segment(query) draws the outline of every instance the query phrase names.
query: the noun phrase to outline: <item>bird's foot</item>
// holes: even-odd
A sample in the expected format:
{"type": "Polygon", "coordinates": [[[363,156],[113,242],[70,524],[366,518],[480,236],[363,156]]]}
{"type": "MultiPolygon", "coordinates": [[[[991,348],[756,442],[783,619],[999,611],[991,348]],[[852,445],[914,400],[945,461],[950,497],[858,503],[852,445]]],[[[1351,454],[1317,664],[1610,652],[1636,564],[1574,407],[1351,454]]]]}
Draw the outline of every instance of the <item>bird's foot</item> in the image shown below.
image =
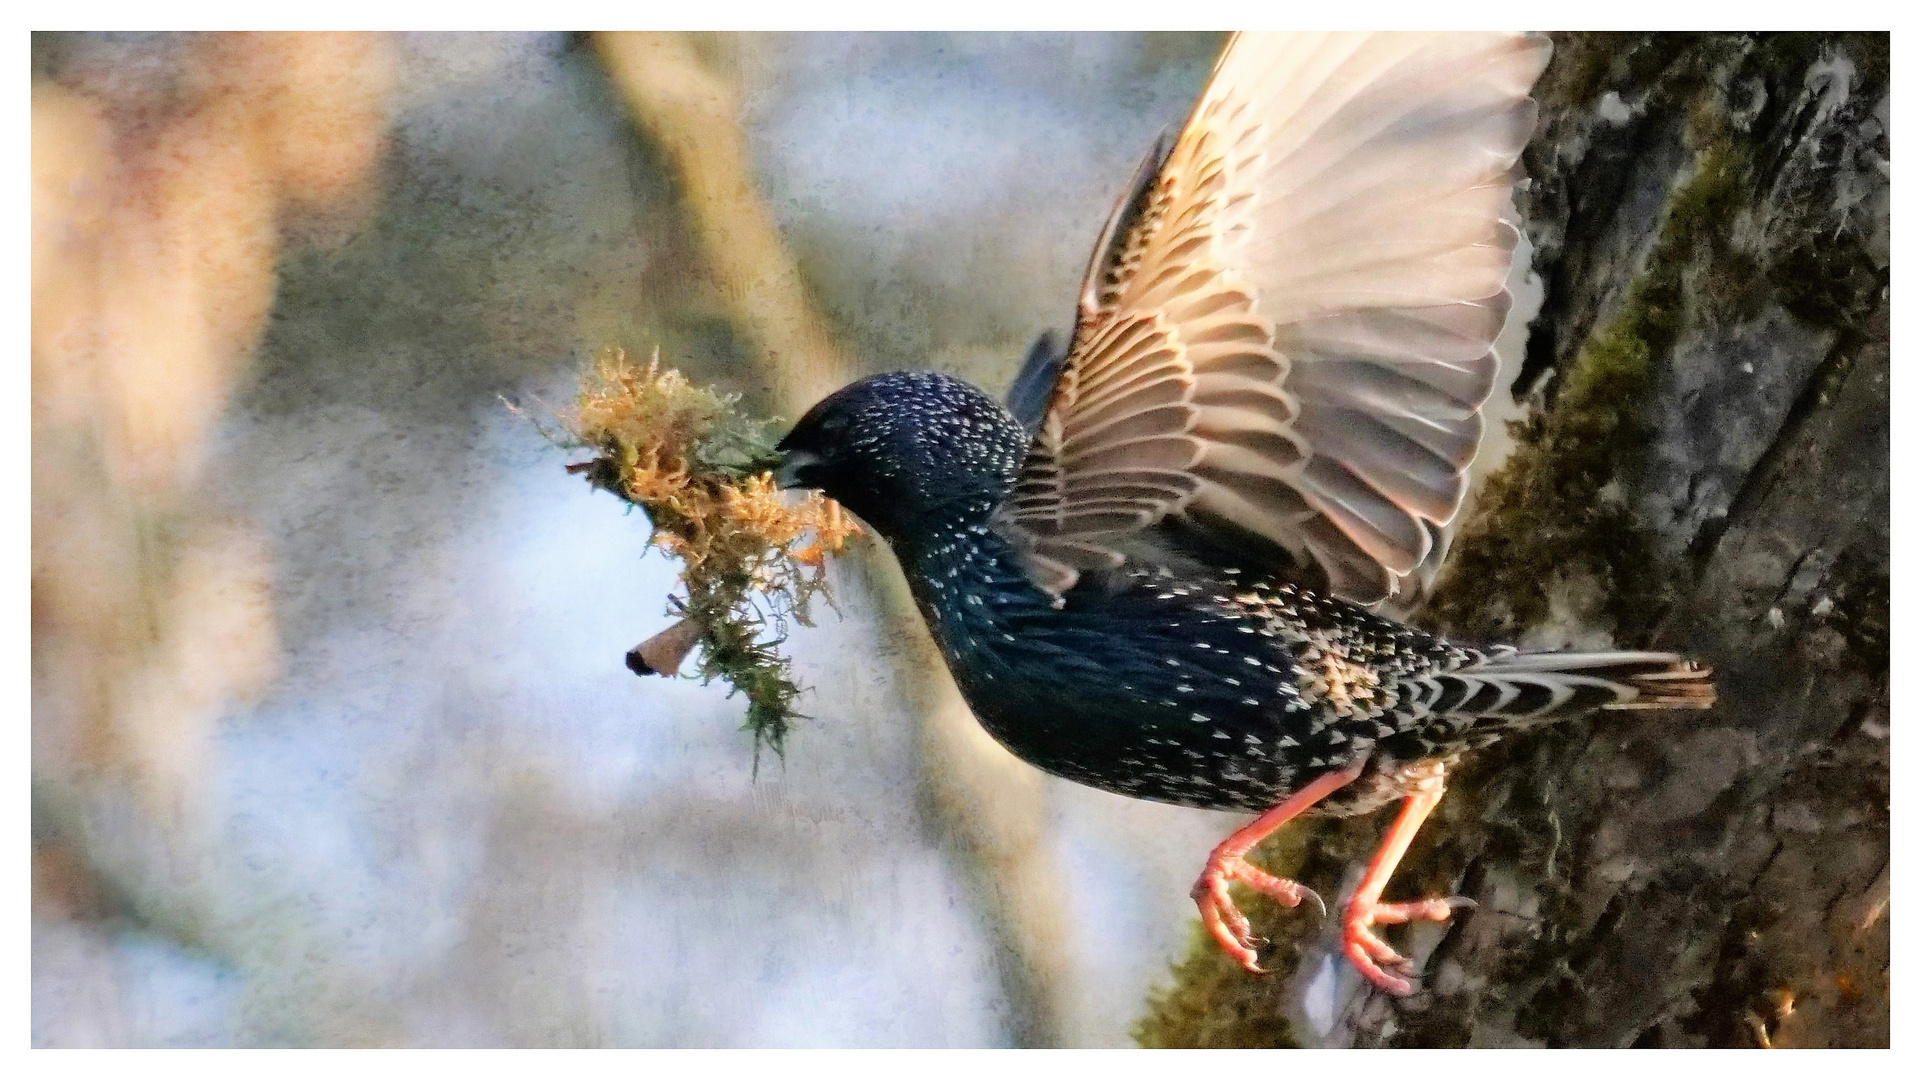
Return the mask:
{"type": "Polygon", "coordinates": [[[1411,980],[1415,973],[1412,961],[1400,955],[1373,932],[1373,927],[1419,920],[1445,922],[1459,909],[1470,909],[1478,905],[1467,897],[1435,898],[1403,903],[1366,902],[1357,897],[1348,904],[1343,918],[1343,953],[1362,976],[1375,986],[1392,995],[1403,997],[1410,995],[1414,988],[1411,980]]]}
{"type": "Polygon", "coordinates": [[[1253,934],[1249,922],[1233,903],[1228,890],[1229,882],[1238,881],[1288,907],[1298,906],[1304,899],[1311,900],[1325,918],[1326,909],[1318,894],[1294,881],[1268,874],[1237,856],[1223,856],[1217,853],[1211,857],[1190,893],[1199,908],[1204,925],[1221,948],[1251,973],[1265,973],[1258,963],[1258,949],[1268,941],[1253,934]]]}

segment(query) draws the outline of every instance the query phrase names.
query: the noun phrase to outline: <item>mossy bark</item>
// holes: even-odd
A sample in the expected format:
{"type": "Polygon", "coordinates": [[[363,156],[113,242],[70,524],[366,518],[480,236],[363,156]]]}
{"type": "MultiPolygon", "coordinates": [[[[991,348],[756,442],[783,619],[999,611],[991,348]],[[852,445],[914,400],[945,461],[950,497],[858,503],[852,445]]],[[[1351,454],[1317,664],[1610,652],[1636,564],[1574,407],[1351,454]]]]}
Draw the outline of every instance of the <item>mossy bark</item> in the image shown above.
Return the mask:
{"type": "MultiPolygon", "coordinates": [[[[1889,622],[1888,39],[1885,34],[1586,34],[1557,36],[1557,56],[1536,92],[1544,108],[1522,201],[1546,294],[1515,389],[1538,404],[1460,535],[1443,588],[1419,621],[1462,639],[1677,649],[1716,667],[1722,703],[1709,714],[1611,714],[1515,738],[1465,762],[1390,888],[1390,898],[1463,892],[1482,905],[1447,928],[1417,927],[1400,938],[1425,972],[1421,993],[1401,1001],[1370,993],[1334,958],[1336,931],[1296,912],[1259,911],[1279,975],[1247,978],[1200,939],[1136,1030],[1144,1045],[1887,1045],[1889,1038],[1889,622]]],[[[1350,887],[1385,822],[1369,819],[1309,824],[1258,853],[1267,866],[1329,892],[1350,887]]]]}

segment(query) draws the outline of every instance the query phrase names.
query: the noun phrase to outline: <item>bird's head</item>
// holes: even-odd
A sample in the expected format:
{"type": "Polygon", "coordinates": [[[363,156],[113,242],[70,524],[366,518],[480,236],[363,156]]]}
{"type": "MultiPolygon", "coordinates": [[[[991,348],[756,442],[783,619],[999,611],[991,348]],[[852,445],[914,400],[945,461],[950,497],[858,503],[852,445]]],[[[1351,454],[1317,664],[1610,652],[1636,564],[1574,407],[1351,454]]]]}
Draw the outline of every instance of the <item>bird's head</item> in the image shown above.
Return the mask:
{"type": "Polygon", "coordinates": [[[1029,441],[1026,432],[998,401],[964,381],[938,372],[914,371],[879,375],[851,384],[815,405],[777,445],[783,460],[777,476],[782,487],[818,488],[870,524],[897,547],[930,537],[936,529],[982,523],[1013,484],[1029,441]]]}

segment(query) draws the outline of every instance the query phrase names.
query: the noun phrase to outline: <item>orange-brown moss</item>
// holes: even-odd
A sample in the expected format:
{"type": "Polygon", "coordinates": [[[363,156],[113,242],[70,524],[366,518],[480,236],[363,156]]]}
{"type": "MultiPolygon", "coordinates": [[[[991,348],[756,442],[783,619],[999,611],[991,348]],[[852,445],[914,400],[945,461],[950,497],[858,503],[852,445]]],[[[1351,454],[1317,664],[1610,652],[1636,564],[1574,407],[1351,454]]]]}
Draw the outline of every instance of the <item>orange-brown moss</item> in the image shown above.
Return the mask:
{"type": "Polygon", "coordinates": [[[620,349],[603,350],[586,373],[569,431],[573,444],[594,451],[596,458],[568,468],[641,509],[653,524],[652,544],[681,562],[685,596],[670,598],[671,608],[700,627],[702,652],[698,673],[704,681],[720,677],[748,698],[747,726],[761,744],[780,751],[800,690],[788,659],[777,651],[791,620],[810,626],[810,601],[827,597],[823,563],[860,530],[837,505],[814,492],[792,503],[773,484],[775,423],[742,415],[734,398],[694,385],[673,369],[661,369],[657,353],[645,366],[631,362],[620,349]]]}

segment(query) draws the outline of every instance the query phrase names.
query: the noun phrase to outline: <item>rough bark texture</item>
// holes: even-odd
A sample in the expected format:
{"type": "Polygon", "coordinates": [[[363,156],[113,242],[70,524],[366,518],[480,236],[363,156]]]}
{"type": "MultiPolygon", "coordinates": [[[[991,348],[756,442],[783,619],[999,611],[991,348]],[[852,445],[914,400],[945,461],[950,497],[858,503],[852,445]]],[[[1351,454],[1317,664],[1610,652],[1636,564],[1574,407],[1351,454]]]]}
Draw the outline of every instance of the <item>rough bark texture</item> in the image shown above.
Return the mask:
{"type": "MultiPolygon", "coordinates": [[[[1336,928],[1261,907],[1280,976],[1247,978],[1200,940],[1136,1031],[1146,1045],[1887,1046],[1889,1039],[1889,620],[1888,39],[1885,34],[1563,35],[1538,93],[1543,123],[1526,161],[1534,183],[1522,198],[1546,294],[1517,387],[1538,403],[1462,531],[1446,584],[1420,621],[1461,638],[1558,645],[1674,648],[1714,665],[1721,703],[1708,714],[1611,714],[1512,739],[1465,763],[1390,889],[1389,898],[1462,892],[1482,905],[1447,928],[1418,927],[1400,937],[1426,976],[1423,991],[1401,1002],[1368,992],[1332,955],[1336,928]]],[[[1269,867],[1324,890],[1349,889],[1385,822],[1368,818],[1299,828],[1258,854],[1269,867]]]]}

